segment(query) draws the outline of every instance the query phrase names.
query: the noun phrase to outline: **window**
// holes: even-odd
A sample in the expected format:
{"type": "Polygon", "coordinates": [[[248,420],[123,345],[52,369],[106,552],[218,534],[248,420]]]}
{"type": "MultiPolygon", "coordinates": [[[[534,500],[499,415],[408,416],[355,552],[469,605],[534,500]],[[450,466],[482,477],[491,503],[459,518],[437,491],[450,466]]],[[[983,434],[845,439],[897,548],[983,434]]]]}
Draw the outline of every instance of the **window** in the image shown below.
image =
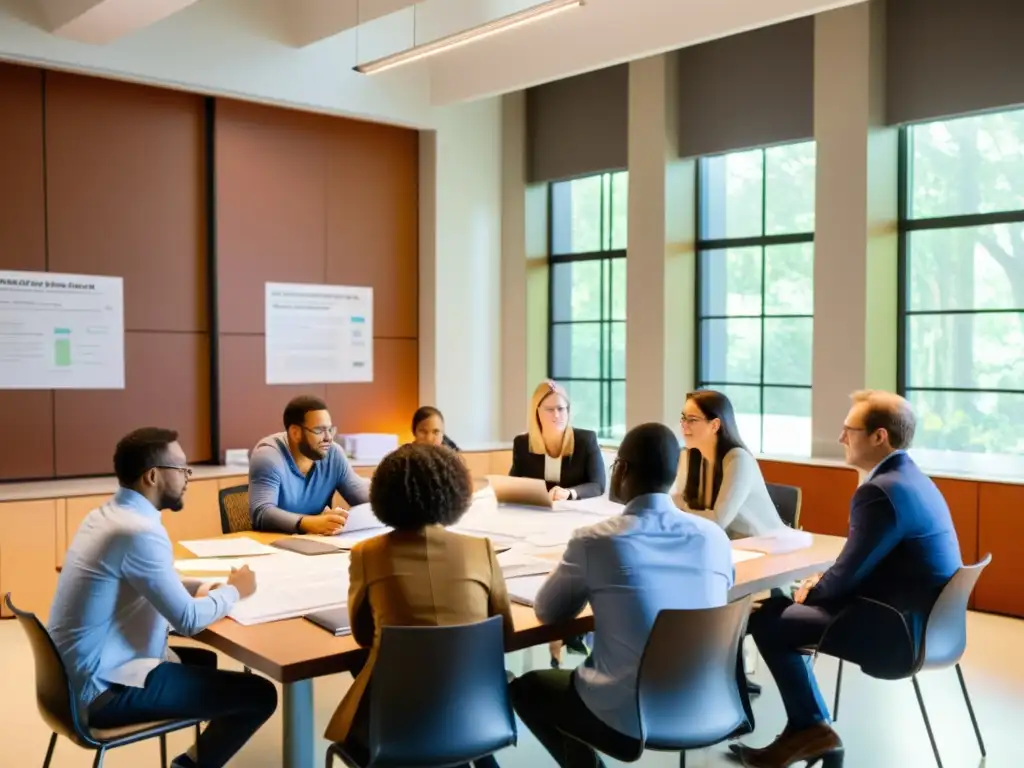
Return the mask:
{"type": "Polygon", "coordinates": [[[549,376],[565,386],[571,398],[574,425],[596,430],[601,437],[621,438],[625,432],[626,249],[628,178],[626,172],[615,172],[550,184],[549,192],[550,214],[550,295],[549,376]]]}
{"type": "Polygon", "coordinates": [[[902,129],[900,163],[900,387],[919,415],[915,447],[935,466],[964,467],[969,454],[985,454],[985,470],[1015,472],[1024,453],[1024,110],[914,124],[902,129]]]}
{"type": "Polygon", "coordinates": [[[811,388],[813,321],[813,248],[816,158],[814,142],[809,142],[726,154],[700,159],[698,183],[698,339],[698,387],[721,390],[732,400],[743,441],[755,452],[809,455],[811,446],[811,388]]]}

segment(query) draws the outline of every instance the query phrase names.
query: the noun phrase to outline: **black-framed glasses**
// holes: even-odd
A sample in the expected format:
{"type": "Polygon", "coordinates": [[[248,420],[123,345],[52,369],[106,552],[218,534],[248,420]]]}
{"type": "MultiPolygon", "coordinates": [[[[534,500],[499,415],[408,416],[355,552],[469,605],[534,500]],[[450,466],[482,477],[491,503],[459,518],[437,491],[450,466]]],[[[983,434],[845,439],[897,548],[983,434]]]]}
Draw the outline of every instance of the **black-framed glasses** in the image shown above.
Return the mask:
{"type": "Polygon", "coordinates": [[[707,422],[709,420],[704,417],[681,414],[680,421],[692,425],[703,422],[707,422]]]}
{"type": "Polygon", "coordinates": [[[333,438],[337,433],[338,428],[335,426],[319,426],[311,428],[302,425],[302,429],[320,438],[327,437],[333,438]]]}
{"type": "Polygon", "coordinates": [[[176,470],[182,472],[186,479],[190,479],[193,474],[192,468],[184,466],[170,465],[155,465],[154,468],[176,470]]]}

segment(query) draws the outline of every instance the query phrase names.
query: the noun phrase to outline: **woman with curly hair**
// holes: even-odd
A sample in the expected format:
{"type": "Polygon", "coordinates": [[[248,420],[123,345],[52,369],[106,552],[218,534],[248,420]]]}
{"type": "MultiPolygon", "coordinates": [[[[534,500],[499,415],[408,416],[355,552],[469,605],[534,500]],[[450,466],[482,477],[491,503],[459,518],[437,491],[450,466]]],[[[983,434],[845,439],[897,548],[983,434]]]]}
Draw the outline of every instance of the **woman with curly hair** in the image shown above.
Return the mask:
{"type": "MultiPolygon", "coordinates": [[[[379,649],[382,626],[435,626],[474,623],[496,615],[503,615],[506,637],[514,632],[508,593],[490,540],[462,535],[446,530],[461,518],[471,504],[473,488],[469,471],[456,452],[438,446],[412,443],[404,445],[381,460],[370,486],[370,503],[378,520],[394,529],[388,533],[356,544],[351,551],[348,605],[353,636],[360,646],[370,648],[368,660],[332,718],[325,735],[330,741],[343,742],[354,758],[368,757],[368,688],[379,649]]],[[[492,757],[475,763],[480,768],[497,765],[492,757]]]]}

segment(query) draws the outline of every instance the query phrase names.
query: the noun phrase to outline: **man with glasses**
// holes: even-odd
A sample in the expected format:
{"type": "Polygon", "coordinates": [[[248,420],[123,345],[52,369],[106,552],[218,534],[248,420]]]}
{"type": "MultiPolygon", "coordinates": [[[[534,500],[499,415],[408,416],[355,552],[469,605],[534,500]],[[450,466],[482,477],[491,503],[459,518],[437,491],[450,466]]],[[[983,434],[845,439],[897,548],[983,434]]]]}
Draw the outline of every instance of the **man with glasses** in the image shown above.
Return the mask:
{"type": "Polygon", "coordinates": [[[283,417],[285,431],[268,436],[259,442],[250,456],[249,477],[249,500],[253,529],[259,531],[334,535],[343,528],[348,513],[343,509],[330,507],[336,490],[350,506],[367,503],[369,499],[369,481],[357,475],[351,467],[341,447],[334,440],[337,430],[323,401],[313,396],[299,396],[288,402],[283,417]]]}
{"type": "MultiPolygon", "coordinates": [[[[110,501],[86,515],[67,553],[51,610],[48,630],[67,669],[77,700],[74,704],[87,715],[89,728],[108,729],[170,719],[198,719],[209,722],[198,743],[203,768],[219,768],[228,762],[277,708],[277,692],[273,684],[258,676],[218,670],[216,654],[201,648],[168,648],[168,628],[186,636],[194,635],[228,614],[237,601],[255,593],[255,576],[247,566],[233,570],[222,586],[193,581],[183,582],[174,569],[173,547],[161,520],[161,510],[180,511],[191,473],[175,431],[147,427],[130,433],[117,444],[113,464],[120,487],[110,501]]],[[[197,768],[197,752],[193,749],[173,760],[172,768],[197,768]]]]}

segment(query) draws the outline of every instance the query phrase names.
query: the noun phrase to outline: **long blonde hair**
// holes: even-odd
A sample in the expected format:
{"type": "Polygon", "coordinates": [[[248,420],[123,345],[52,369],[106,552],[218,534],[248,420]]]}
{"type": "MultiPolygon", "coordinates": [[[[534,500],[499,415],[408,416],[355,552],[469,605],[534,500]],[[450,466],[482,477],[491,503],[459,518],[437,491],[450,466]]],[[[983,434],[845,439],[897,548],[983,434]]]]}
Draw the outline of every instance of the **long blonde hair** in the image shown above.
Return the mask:
{"type": "MultiPolygon", "coordinates": [[[[531,453],[540,454],[546,454],[547,450],[543,437],[539,416],[539,410],[542,403],[549,395],[555,394],[564,398],[568,406],[570,402],[567,392],[563,387],[552,380],[547,380],[538,385],[531,397],[528,414],[528,425],[529,449],[531,453]]],[[[561,457],[572,455],[574,451],[574,431],[571,425],[571,406],[567,416],[567,422],[562,441],[561,457]]]]}

